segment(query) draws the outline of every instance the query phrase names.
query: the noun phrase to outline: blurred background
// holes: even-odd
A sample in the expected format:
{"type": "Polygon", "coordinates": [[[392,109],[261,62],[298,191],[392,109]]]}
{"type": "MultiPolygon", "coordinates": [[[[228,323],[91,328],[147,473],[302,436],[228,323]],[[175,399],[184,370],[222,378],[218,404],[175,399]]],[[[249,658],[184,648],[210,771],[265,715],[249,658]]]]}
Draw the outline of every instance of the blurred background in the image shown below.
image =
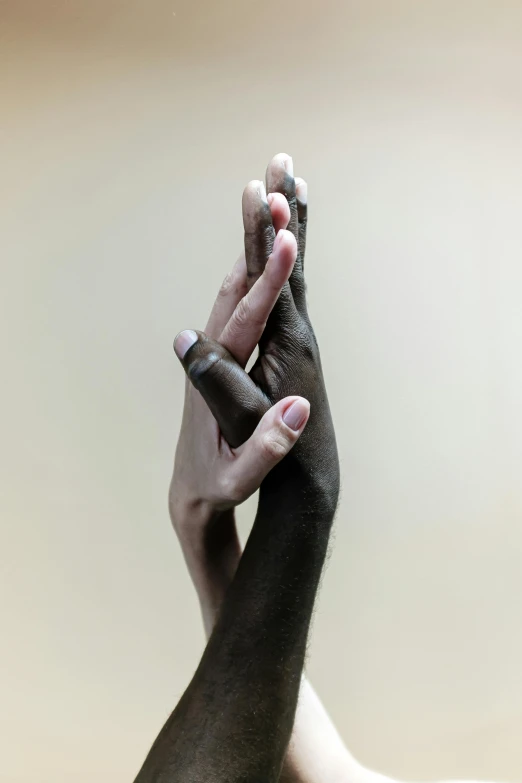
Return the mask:
{"type": "MultiPolygon", "coordinates": [[[[217,289],[242,248],[241,193],[248,180],[261,177],[273,153],[292,153],[297,174],[309,180],[310,221],[307,266],[310,308],[322,350],[342,459],[343,490],[334,546],[318,603],[308,672],[353,754],[369,767],[404,779],[471,778],[519,780],[522,767],[522,417],[522,258],[522,3],[514,1],[251,0],[1,0],[0,5],[0,190],[2,411],[0,511],[1,517],[0,782],[11,783],[125,783],[133,779],[151,743],[188,682],[204,647],[198,605],[168,519],[166,497],[182,403],[183,377],[172,351],[172,337],[183,327],[203,327],[217,289]]],[[[240,510],[245,535],[255,507],[253,500],[240,510]]]]}

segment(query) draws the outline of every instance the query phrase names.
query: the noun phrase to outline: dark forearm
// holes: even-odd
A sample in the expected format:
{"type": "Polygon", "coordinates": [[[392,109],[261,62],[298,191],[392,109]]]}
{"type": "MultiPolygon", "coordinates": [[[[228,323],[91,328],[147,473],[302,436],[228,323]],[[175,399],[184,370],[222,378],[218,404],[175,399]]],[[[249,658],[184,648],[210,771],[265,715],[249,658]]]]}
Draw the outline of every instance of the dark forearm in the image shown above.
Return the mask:
{"type": "Polygon", "coordinates": [[[249,440],[263,414],[292,396],[305,398],[308,423],[304,432],[298,420],[286,426],[301,435],[298,445],[262,483],[258,513],[245,552],[220,610],[216,625],[192,682],[154,744],[136,783],[275,783],[279,777],[294,718],[313,607],[327,548],[338,492],[338,461],[317,344],[306,308],[303,268],[307,217],[306,182],[294,180],[292,160],[285,154],[276,156],[267,170],[267,187],[272,197],[269,203],[263,183],[253,180],[243,193],[246,275],[245,283],[252,300],[248,306],[235,308],[236,326],[214,334],[180,333],[175,348],[188,376],[216,418],[221,434],[234,450],[249,440]],[[278,299],[271,299],[270,314],[255,318],[250,310],[273,271],[277,258],[284,267],[287,281],[277,286],[278,299]],[[235,345],[238,331],[244,337],[249,315],[257,335],[251,345],[235,345]],[[257,340],[260,354],[248,375],[244,367],[257,340]]]}
{"type": "Polygon", "coordinates": [[[220,616],[198,669],[188,689],[155,743],[136,783],[224,781],[232,783],[243,781],[269,783],[277,780],[292,728],[312,611],[326,551],[335,505],[322,495],[296,465],[285,461],[270,476],[262,489],[257,517],[237,573],[227,595],[220,616]]]}

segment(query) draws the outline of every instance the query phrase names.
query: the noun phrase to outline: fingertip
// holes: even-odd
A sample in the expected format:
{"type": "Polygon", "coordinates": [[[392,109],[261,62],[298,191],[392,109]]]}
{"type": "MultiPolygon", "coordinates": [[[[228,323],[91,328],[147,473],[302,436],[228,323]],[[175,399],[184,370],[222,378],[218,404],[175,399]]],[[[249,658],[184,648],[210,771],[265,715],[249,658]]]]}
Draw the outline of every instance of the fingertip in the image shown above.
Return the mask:
{"type": "Polygon", "coordinates": [[[273,254],[279,254],[287,251],[292,254],[297,254],[297,242],[292,232],[286,229],[281,229],[277,233],[273,248],[273,254]]]}
{"type": "Polygon", "coordinates": [[[243,192],[243,205],[252,203],[252,201],[257,202],[260,200],[265,203],[267,203],[267,196],[264,182],[260,180],[251,180],[246,186],[243,192]]]}
{"type": "Polygon", "coordinates": [[[282,166],[285,170],[289,176],[293,176],[293,159],[289,154],[285,153],[279,153],[274,156],[271,163],[282,166]]]}
{"type": "Polygon", "coordinates": [[[260,180],[253,180],[248,183],[243,192],[242,203],[243,220],[246,227],[251,227],[260,221],[263,223],[271,223],[271,218],[270,209],[268,204],[266,191],[264,183],[260,180]]]}
{"type": "Polygon", "coordinates": [[[299,202],[303,205],[307,205],[307,195],[308,187],[307,183],[304,179],[300,177],[296,177],[295,180],[296,192],[296,196],[299,202]]]}
{"type": "Polygon", "coordinates": [[[280,239],[276,247],[277,240],[277,236],[274,244],[274,248],[265,268],[265,272],[269,275],[274,286],[281,289],[289,279],[295,266],[296,258],[296,253],[286,248],[281,248],[280,245],[282,240],[280,239]]]}
{"type": "Polygon", "coordinates": [[[189,349],[198,341],[198,334],[192,330],[183,330],[174,338],[174,350],[181,362],[184,358],[189,349]]]}
{"type": "Polygon", "coordinates": [[[258,453],[262,454],[262,462],[265,466],[269,463],[269,470],[288,454],[297,442],[303,431],[309,418],[310,408],[309,402],[304,398],[296,396],[290,396],[280,401],[265,413],[260,423],[255,437],[251,442],[256,445],[258,453]]]}
{"type": "Polygon", "coordinates": [[[304,428],[308,420],[310,413],[310,404],[307,399],[300,397],[294,397],[285,408],[282,416],[282,420],[286,426],[295,432],[300,433],[304,428]]]}
{"type": "Polygon", "coordinates": [[[266,175],[267,187],[269,192],[282,192],[287,198],[295,195],[295,189],[293,173],[293,161],[290,155],[284,153],[280,153],[272,158],[267,168],[266,175]]]}
{"type": "Polygon", "coordinates": [[[274,229],[276,233],[282,229],[286,229],[291,218],[289,203],[283,194],[278,192],[273,192],[268,195],[268,202],[272,218],[274,229]]]}

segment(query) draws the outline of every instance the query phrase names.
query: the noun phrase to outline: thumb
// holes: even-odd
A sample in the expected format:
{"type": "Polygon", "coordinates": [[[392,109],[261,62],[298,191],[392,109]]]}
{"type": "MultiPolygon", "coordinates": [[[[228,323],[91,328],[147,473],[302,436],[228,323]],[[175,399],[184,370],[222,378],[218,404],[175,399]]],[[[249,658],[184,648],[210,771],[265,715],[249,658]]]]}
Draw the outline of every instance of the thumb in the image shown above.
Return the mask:
{"type": "Polygon", "coordinates": [[[302,397],[293,396],[284,398],[272,407],[265,413],[251,437],[235,451],[236,458],[231,469],[232,473],[231,482],[238,490],[238,494],[245,498],[257,490],[271,469],[287,455],[302,434],[310,415],[310,403],[302,397]]]}

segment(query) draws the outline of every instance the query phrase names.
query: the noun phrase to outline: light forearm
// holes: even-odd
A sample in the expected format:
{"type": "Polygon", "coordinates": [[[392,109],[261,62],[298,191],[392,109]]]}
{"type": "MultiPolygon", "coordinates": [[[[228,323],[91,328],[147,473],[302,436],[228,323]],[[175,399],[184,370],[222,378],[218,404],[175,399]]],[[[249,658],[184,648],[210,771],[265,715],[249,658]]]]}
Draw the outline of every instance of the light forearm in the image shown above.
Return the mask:
{"type": "Polygon", "coordinates": [[[189,572],[198,596],[207,640],[210,636],[213,629],[227,590],[235,575],[242,553],[236,527],[234,511],[230,510],[222,513],[211,512],[206,509],[188,509],[179,502],[175,509],[171,509],[171,516],[189,572]]]}
{"type": "Polygon", "coordinates": [[[385,783],[384,778],[376,780],[352,757],[311,684],[303,676],[291,740],[287,752],[283,770],[279,783],[385,783]]]}

